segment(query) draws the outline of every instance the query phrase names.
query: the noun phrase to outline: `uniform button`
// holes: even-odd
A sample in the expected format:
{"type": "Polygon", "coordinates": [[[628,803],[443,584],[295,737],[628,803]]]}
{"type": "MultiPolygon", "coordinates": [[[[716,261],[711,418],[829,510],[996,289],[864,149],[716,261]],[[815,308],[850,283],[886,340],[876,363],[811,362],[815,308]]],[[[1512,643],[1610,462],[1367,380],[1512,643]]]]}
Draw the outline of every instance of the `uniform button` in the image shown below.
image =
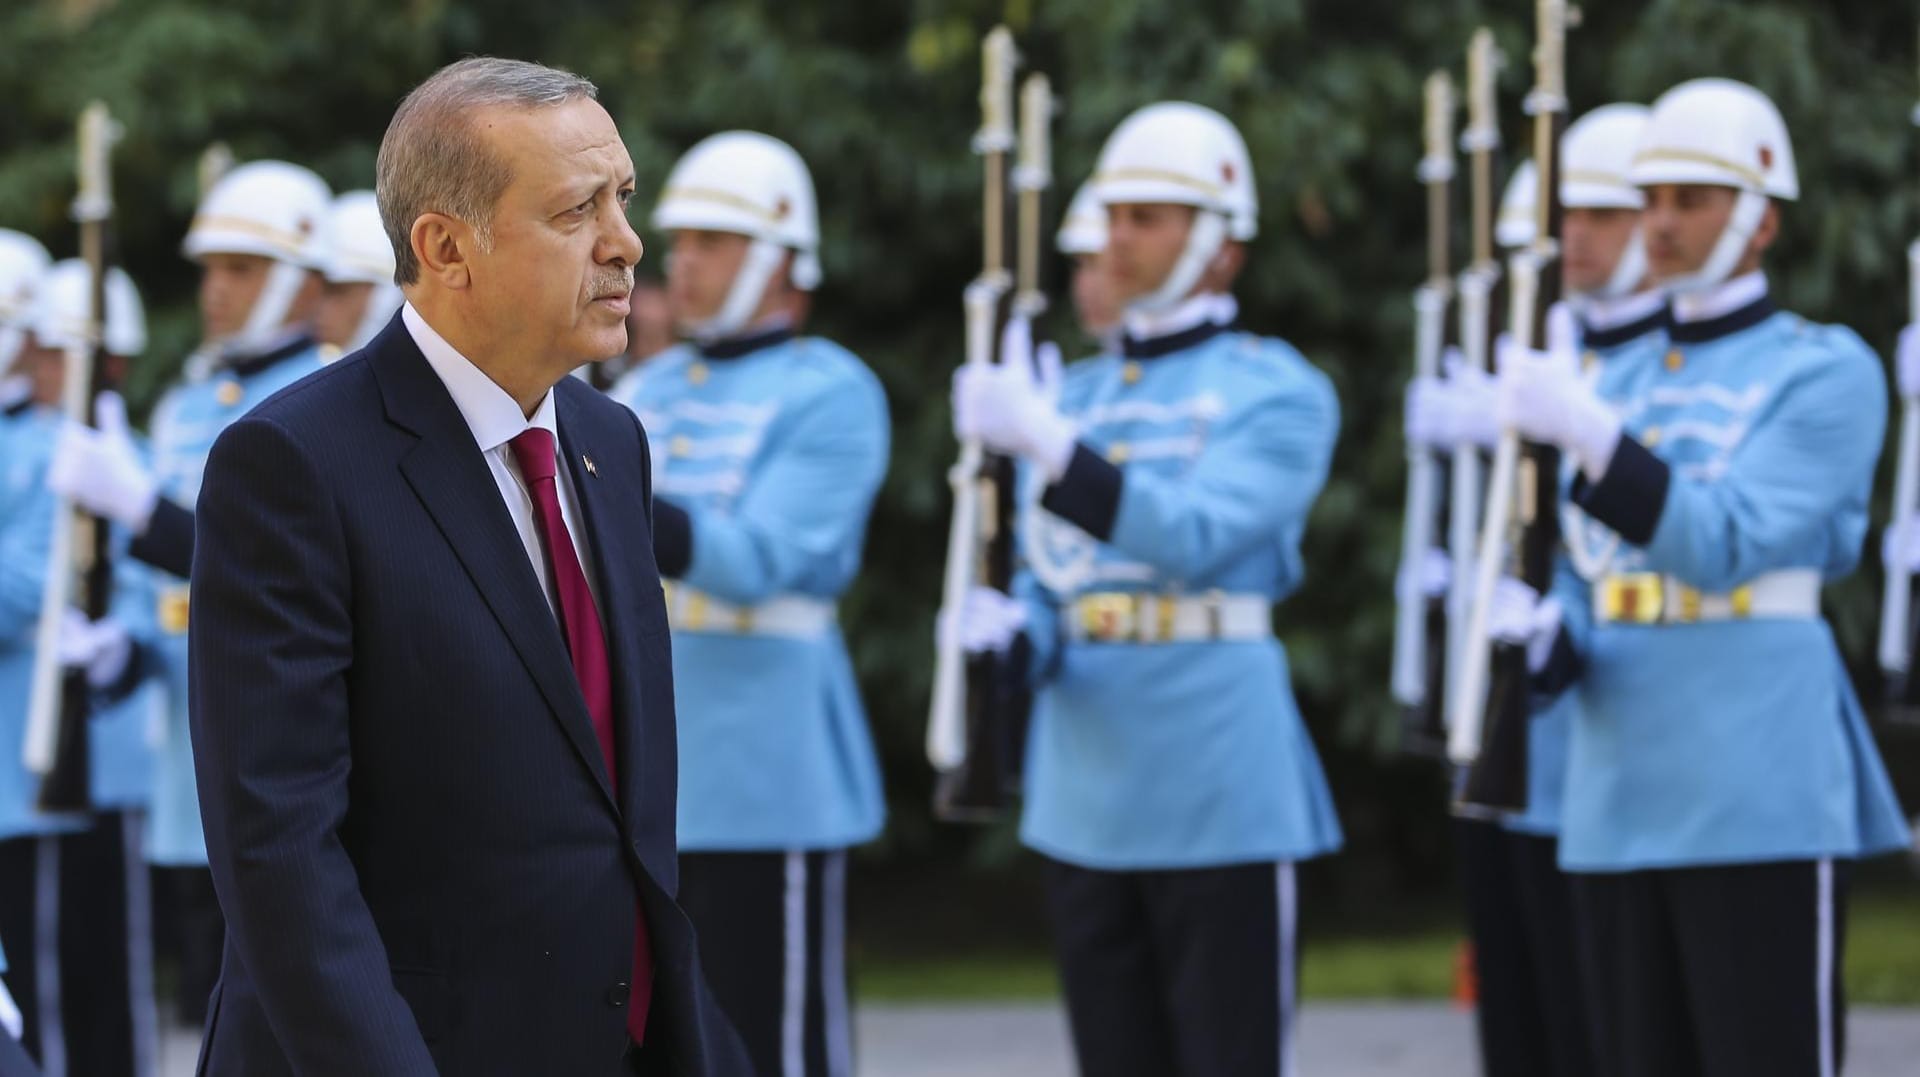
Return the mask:
{"type": "Polygon", "coordinates": [[[616,984],[607,991],[605,997],[608,1004],[614,1007],[620,1007],[626,1005],[631,993],[629,985],[623,981],[616,984]]]}

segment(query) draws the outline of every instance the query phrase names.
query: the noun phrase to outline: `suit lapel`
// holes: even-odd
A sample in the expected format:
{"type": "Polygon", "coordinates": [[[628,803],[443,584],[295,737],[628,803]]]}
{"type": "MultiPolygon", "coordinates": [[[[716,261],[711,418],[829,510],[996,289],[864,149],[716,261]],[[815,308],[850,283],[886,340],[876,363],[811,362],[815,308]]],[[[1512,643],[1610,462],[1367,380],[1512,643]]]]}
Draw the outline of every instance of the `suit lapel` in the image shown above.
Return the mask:
{"type": "Polygon", "coordinates": [[[600,441],[585,409],[577,407],[564,381],[555,391],[561,450],[583,518],[599,585],[599,615],[606,635],[611,675],[614,679],[616,721],[622,724],[616,734],[616,756],[619,768],[619,802],[625,810],[637,804],[642,763],[637,754],[642,721],[640,692],[631,679],[640,674],[638,629],[626,614],[643,608],[628,558],[613,553],[634,548],[632,528],[644,527],[644,518],[630,515],[621,497],[638,489],[634,476],[622,474],[620,454],[595,452],[600,441]],[[594,460],[594,470],[587,470],[587,460],[594,460]]]}
{"type": "Polygon", "coordinates": [[[386,401],[389,419],[418,435],[419,441],[400,460],[400,470],[434,520],[527,669],[564,733],[589,769],[609,804],[617,807],[586,707],[561,633],[490,470],[452,398],[397,317],[375,345],[374,368],[386,401]]]}

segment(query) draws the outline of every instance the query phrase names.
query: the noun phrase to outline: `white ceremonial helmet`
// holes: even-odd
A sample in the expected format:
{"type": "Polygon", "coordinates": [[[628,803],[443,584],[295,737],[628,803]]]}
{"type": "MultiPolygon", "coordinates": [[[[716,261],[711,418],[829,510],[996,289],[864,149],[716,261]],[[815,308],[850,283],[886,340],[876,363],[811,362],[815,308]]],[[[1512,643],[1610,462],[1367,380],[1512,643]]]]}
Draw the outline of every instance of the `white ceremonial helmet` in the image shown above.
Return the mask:
{"type": "Polygon", "coordinates": [[[1797,201],[1799,186],[1792,144],[1783,118],[1769,97],[1749,85],[1719,77],[1691,80],[1672,88],[1655,101],[1635,153],[1628,179],[1639,188],[1667,184],[1720,186],[1734,189],[1739,196],[1727,226],[1703,266],[1682,279],[1662,283],[1674,292],[1700,291],[1719,285],[1732,273],[1772,199],[1797,201]]]}
{"type": "MultiPolygon", "coordinates": [[[[93,275],[90,265],[79,259],[67,259],[54,264],[46,274],[28,327],[40,346],[57,350],[73,350],[88,347],[93,339],[93,275]]],[[[120,267],[111,267],[106,274],[104,348],[110,354],[132,358],[146,351],[147,328],[142,299],[131,278],[120,267]]]]}
{"type": "Polygon", "coordinates": [[[26,329],[51,258],[45,248],[30,236],[10,229],[0,229],[0,377],[4,377],[16,358],[24,342],[26,329]]]}
{"type": "MultiPolygon", "coordinates": [[[[1595,108],[1573,123],[1562,136],[1560,190],[1562,203],[1568,209],[1614,209],[1639,210],[1645,207],[1644,192],[1629,181],[1629,174],[1651,110],[1638,104],[1616,103],[1595,108]]],[[[1592,298],[1617,299],[1632,293],[1646,277],[1648,267],[1643,236],[1637,226],[1609,279],[1592,298]]]]}
{"type": "Polygon", "coordinates": [[[669,175],[652,216],[653,227],[668,231],[688,229],[742,234],[753,241],[720,309],[693,336],[710,341],[741,330],[760,304],[771,277],[789,251],[794,254],[789,279],[797,290],[812,292],[821,281],[817,206],[813,183],[805,163],[790,145],[771,136],[749,131],[727,131],[704,138],[680,158],[669,175]]]}
{"type": "Polygon", "coordinates": [[[328,214],[332,194],[326,184],[312,171],[283,161],[252,161],[226,172],[203,199],[182,246],[184,255],[197,262],[213,254],[240,254],[267,257],[276,263],[242,330],[223,345],[239,353],[266,344],[278,336],[308,271],[317,269],[315,241],[328,214]]]}
{"type": "Polygon", "coordinates": [[[1495,224],[1495,240],[1500,247],[1507,250],[1515,250],[1531,245],[1535,238],[1539,180],[1538,168],[1531,159],[1524,159],[1515,167],[1503,192],[1495,224]]]}
{"type": "Polygon", "coordinates": [[[1108,223],[1105,207],[1095,195],[1092,182],[1088,181],[1077,190],[1065,213],[1056,238],[1058,250],[1067,255],[1088,255],[1101,253],[1106,247],[1108,223]]]}
{"type": "Polygon", "coordinates": [[[369,190],[348,191],[335,198],[317,235],[311,262],[327,282],[334,284],[370,284],[373,288],[364,315],[353,336],[343,349],[349,353],[365,345],[393,316],[405,299],[394,281],[396,258],[381,218],[375,193],[369,190]]]}
{"type": "Polygon", "coordinates": [[[1163,312],[1185,299],[1226,240],[1251,241],[1258,233],[1258,203],[1250,157],[1242,135],[1224,115],[1202,106],[1183,102],[1161,102],[1138,109],[1121,122],[1105,143],[1089,185],[1100,205],[1162,203],[1192,206],[1198,210],[1184,252],[1158,290],[1130,302],[1129,309],[1139,313],[1163,312]]]}

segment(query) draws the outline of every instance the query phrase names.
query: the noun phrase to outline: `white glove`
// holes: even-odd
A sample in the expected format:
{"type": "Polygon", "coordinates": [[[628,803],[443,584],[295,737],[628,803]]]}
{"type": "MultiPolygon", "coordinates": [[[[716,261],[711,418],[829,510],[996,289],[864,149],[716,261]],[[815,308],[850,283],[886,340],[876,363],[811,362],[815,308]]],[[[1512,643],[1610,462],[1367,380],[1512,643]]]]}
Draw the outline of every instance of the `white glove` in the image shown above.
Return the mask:
{"type": "Polygon", "coordinates": [[[1562,624],[1562,609],[1558,600],[1551,596],[1542,599],[1534,589],[1517,578],[1503,577],[1498,582],[1488,614],[1489,631],[1493,638],[1503,643],[1525,646],[1527,653],[1529,671],[1536,673],[1545,668],[1562,624]]]}
{"type": "Polygon", "coordinates": [[[1431,599],[1447,594],[1451,585],[1452,576],[1451,559],[1445,550],[1430,546],[1414,563],[1403,566],[1396,581],[1397,586],[1396,595],[1403,599],[1431,599]]]}
{"type": "Polygon", "coordinates": [[[70,608],[64,612],[58,644],[58,653],[63,667],[83,669],[92,688],[101,689],[113,684],[124,674],[132,657],[132,641],[125,627],[112,617],[92,622],[79,610],[70,608]]]}
{"type": "Polygon", "coordinates": [[[936,625],[937,638],[942,650],[957,637],[961,649],[969,654],[1006,651],[1027,624],[1028,616],[1025,603],[993,588],[975,586],[968,591],[959,610],[944,607],[939,613],[936,625]]]}
{"type": "Polygon", "coordinates": [[[1899,393],[1903,397],[1920,396],[1920,322],[1907,325],[1900,333],[1896,354],[1896,381],[1899,393]]]}
{"type": "Polygon", "coordinates": [[[1023,318],[1010,319],[1003,336],[1000,362],[983,366],[963,365],[954,377],[953,404],[956,435],[962,440],[977,439],[992,451],[1022,457],[1040,467],[1050,482],[1063,476],[1072,457],[1076,436],[1075,427],[1057,410],[1062,368],[1059,350],[1049,342],[1036,351],[1032,343],[1030,322],[1023,318]]]}
{"type": "Polygon", "coordinates": [[[1466,362],[1457,348],[1448,348],[1444,358],[1445,378],[1418,378],[1410,385],[1406,411],[1406,436],[1413,444],[1450,453],[1466,446],[1490,449],[1497,443],[1500,431],[1496,416],[1495,381],[1481,369],[1466,362]]]}
{"type": "Polygon", "coordinates": [[[1500,341],[1496,416],[1502,427],[1514,430],[1527,440],[1555,445],[1574,457],[1591,482],[1604,476],[1621,437],[1622,422],[1612,408],[1599,398],[1582,373],[1573,342],[1571,315],[1557,305],[1549,322],[1549,349],[1540,352],[1508,340],[1500,341]]]}
{"type": "Polygon", "coordinates": [[[1920,517],[1909,521],[1906,548],[1904,552],[1897,551],[1895,545],[1899,531],[1898,520],[1884,529],[1881,550],[1883,566],[1889,569],[1897,569],[1912,573],[1920,573],[1920,517]]]}
{"type": "Polygon", "coordinates": [[[129,433],[124,402],[116,393],[102,393],[96,407],[96,430],[71,422],[62,427],[47,475],[48,488],[88,512],[122,524],[137,533],[144,533],[158,500],[158,484],[141,460],[129,433]]]}

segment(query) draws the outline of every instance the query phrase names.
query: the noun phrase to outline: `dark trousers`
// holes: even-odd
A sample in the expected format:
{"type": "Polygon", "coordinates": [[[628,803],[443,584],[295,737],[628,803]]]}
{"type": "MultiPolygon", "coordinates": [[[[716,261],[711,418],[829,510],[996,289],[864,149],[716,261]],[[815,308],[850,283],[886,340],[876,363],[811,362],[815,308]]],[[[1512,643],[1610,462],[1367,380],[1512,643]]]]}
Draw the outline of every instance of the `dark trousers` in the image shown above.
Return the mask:
{"type": "Polygon", "coordinates": [[[1192,870],[1109,872],[1047,861],[1047,898],[1079,1072],[1085,1077],[1225,1077],[1291,1074],[1297,983],[1296,898],[1292,864],[1265,863],[1192,870]]]}
{"type": "Polygon", "coordinates": [[[217,899],[210,870],[204,867],[156,866],[151,869],[156,891],[156,911],[159,921],[160,953],[174,965],[176,989],[172,1000],[174,1021],[191,1028],[199,1028],[205,1025],[208,1001],[219,976],[224,944],[224,918],[217,899]]]}
{"type": "Polygon", "coordinates": [[[1575,912],[1590,984],[1599,1072],[1645,1077],[1826,1077],[1839,1072],[1844,1053],[1844,1001],[1841,979],[1844,934],[1845,870],[1831,860],[1572,875],[1575,912]]]}
{"type": "Polygon", "coordinates": [[[1595,1077],[1583,973],[1573,924],[1570,880],[1557,867],[1557,839],[1511,832],[1494,822],[1460,819],[1454,823],[1478,984],[1477,1028],[1485,1077],[1595,1077]]]}
{"type": "Polygon", "coordinates": [[[696,929],[703,967],[716,1002],[735,1024],[760,1077],[852,1077],[851,1022],[845,956],[846,851],[821,852],[681,853],[679,902],[696,929]]]}
{"type": "Polygon", "coordinates": [[[0,941],[5,941],[9,965],[5,983],[21,1009],[24,1024],[21,1045],[46,1070],[81,1077],[144,1077],[156,1071],[158,1050],[151,967],[150,907],[146,872],[140,856],[139,817],[125,813],[102,813],[91,818],[88,829],[66,835],[15,839],[0,844],[0,941]]]}

